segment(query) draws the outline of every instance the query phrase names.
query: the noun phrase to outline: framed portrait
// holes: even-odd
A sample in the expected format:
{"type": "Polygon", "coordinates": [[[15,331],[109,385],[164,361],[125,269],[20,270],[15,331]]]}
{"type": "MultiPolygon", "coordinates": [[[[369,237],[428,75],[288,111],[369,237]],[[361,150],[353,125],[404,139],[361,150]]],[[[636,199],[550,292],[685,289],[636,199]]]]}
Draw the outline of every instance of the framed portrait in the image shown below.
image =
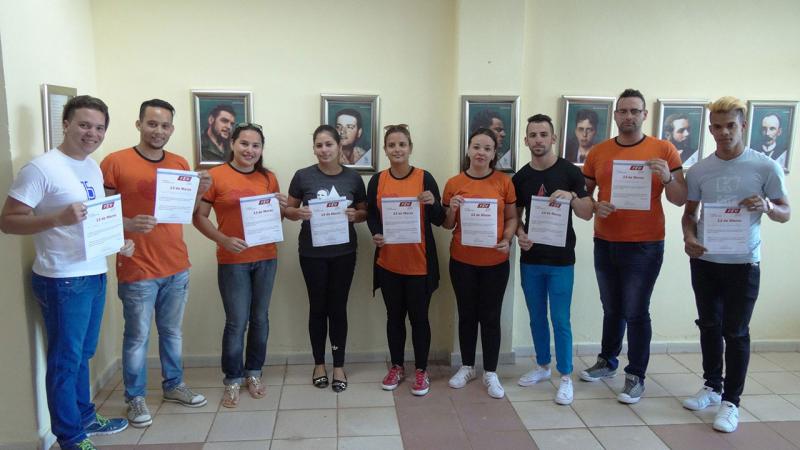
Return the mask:
{"type": "Polygon", "coordinates": [[[197,167],[208,167],[221,164],[229,160],[231,148],[230,138],[237,123],[249,122],[253,121],[252,104],[252,94],[248,91],[192,90],[195,120],[195,159],[197,167]]]}
{"type": "Polygon", "coordinates": [[[765,154],[769,156],[783,167],[785,173],[789,173],[790,161],[794,139],[795,120],[798,101],[748,101],[748,115],[747,119],[748,127],[746,142],[748,147],[765,154]]]}
{"type": "Polygon", "coordinates": [[[321,94],[321,123],[336,127],[341,139],[341,153],[340,162],[344,165],[363,173],[373,173],[377,171],[379,156],[377,152],[380,147],[379,116],[379,97],[375,95],[347,95],[321,94]]]}
{"type": "Polygon", "coordinates": [[[681,157],[683,169],[687,169],[703,158],[702,150],[708,115],[707,108],[708,100],[659,99],[658,98],[658,120],[655,124],[656,130],[655,135],[660,139],[667,140],[675,146],[681,157]]]}
{"type": "Polygon", "coordinates": [[[561,156],[574,164],[582,166],[592,147],[597,143],[610,138],[613,115],[616,101],[616,97],[574,96],[563,96],[564,107],[563,111],[561,141],[561,156]]]}
{"type": "Polygon", "coordinates": [[[42,100],[42,110],[44,137],[44,147],[45,151],[58,147],[63,141],[64,136],[62,115],[64,107],[69,100],[77,96],[77,89],[75,88],[46,84],[42,84],[41,88],[42,100]]]}
{"type": "Polygon", "coordinates": [[[514,173],[517,164],[518,144],[518,127],[519,105],[518,96],[462,96],[461,139],[462,152],[459,163],[462,168],[467,152],[469,135],[479,128],[488,128],[494,131],[498,140],[496,169],[503,172],[514,173]]]}

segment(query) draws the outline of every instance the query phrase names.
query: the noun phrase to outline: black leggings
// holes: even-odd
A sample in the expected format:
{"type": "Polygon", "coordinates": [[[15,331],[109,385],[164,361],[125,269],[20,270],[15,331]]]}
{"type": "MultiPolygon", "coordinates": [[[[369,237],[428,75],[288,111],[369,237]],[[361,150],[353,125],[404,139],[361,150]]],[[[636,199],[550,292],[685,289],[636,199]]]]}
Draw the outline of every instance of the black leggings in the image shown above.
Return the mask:
{"type": "Polygon", "coordinates": [[[386,329],[392,364],[402,366],[404,362],[404,353],[406,337],[406,330],[405,319],[408,314],[412,330],[412,341],[414,349],[415,365],[417,369],[426,370],[427,366],[431,337],[428,312],[431,296],[428,292],[426,276],[405,275],[399,274],[377,267],[379,281],[387,312],[387,322],[386,329]]]}
{"type": "Polygon", "coordinates": [[[462,364],[468,366],[474,366],[478,331],[478,324],[480,324],[484,371],[496,372],[499,355],[501,336],[500,318],[502,309],[502,301],[509,275],[510,268],[508,260],[495,266],[476,266],[460,262],[451,258],[449,266],[451,279],[456,297],[459,317],[459,336],[462,364]]]}
{"type": "Polygon", "coordinates": [[[316,365],[325,364],[325,341],[330,329],[330,340],[334,367],[343,367],[344,363],[347,332],[347,313],[346,308],[349,291],[354,273],[356,258],[356,252],[345,255],[327,258],[314,258],[300,256],[300,263],[307,288],[310,305],[308,326],[314,360],[316,365]]]}

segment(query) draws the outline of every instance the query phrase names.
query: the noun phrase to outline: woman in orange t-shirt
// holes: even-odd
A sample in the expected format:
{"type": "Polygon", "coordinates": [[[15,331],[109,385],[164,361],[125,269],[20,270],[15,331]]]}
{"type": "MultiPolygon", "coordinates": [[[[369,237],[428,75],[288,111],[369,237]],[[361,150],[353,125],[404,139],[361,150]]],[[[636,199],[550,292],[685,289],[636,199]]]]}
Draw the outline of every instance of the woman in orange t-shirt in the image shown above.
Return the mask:
{"type": "Polygon", "coordinates": [[[229,161],[210,170],[212,185],[204,195],[194,216],[194,225],[203,234],[217,244],[218,282],[226,317],[223,335],[221,364],[225,377],[223,381],[225,388],[222,405],[231,408],[238,406],[240,386],[245,383],[252,398],[262,398],[267,390],[261,379],[266,352],[269,329],[268,311],[277,265],[277,249],[274,243],[250,246],[245,242],[240,203],[240,198],[275,193],[268,201],[278,202],[282,218],[287,196],[279,192],[279,186],[275,175],[263,167],[263,152],[264,136],[260,125],[248,123],[237,125],[232,134],[232,150],[229,161]],[[218,223],[217,227],[208,219],[212,207],[218,223]],[[247,331],[247,347],[245,353],[244,342],[245,331],[247,331]]]}
{"type": "Polygon", "coordinates": [[[427,171],[411,166],[409,160],[413,145],[407,124],[385,126],[384,151],[390,162],[390,168],[374,175],[370,180],[367,191],[368,214],[367,220],[376,248],[373,289],[380,288],[387,310],[387,336],[392,364],[381,385],[384,390],[394,390],[404,377],[404,353],[406,333],[405,319],[407,314],[410,320],[415,358],[415,377],[410,389],[412,394],[421,396],[429,393],[430,383],[427,367],[431,335],[428,310],[432,293],[438,287],[439,273],[436,248],[431,225],[440,226],[444,220],[444,209],[440,202],[439,189],[433,177],[427,171]],[[419,210],[419,243],[386,243],[383,226],[384,202],[388,205],[397,204],[396,213],[412,214],[414,208],[419,210]],[[418,206],[411,202],[396,199],[414,198],[419,201],[418,206]]]}
{"type": "MultiPolygon", "coordinates": [[[[480,323],[484,370],[483,381],[491,398],[500,398],[504,397],[504,390],[495,372],[499,355],[501,333],[500,320],[502,301],[509,275],[508,254],[517,225],[515,189],[509,176],[494,170],[497,160],[497,137],[491,129],[479,128],[469,136],[467,154],[462,173],[448,180],[444,190],[443,203],[448,209],[443,227],[447,229],[455,228],[451,244],[450,275],[456,297],[459,317],[459,338],[462,366],[448,382],[451,388],[462,388],[476,376],[474,367],[478,327],[480,323]],[[476,213],[483,208],[496,208],[496,245],[464,245],[462,215],[464,203],[477,203],[476,213]]],[[[469,240],[473,242],[474,235],[469,240]]]]}

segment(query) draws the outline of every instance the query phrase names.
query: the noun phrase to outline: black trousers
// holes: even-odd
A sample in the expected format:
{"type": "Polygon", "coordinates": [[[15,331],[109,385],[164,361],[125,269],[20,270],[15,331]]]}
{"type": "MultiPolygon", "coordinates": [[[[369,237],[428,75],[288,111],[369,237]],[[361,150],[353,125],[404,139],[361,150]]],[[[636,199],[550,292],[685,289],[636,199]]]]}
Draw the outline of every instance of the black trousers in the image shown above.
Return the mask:
{"type": "Polygon", "coordinates": [[[377,267],[380,286],[387,312],[387,321],[386,330],[392,365],[403,365],[406,336],[405,318],[408,314],[411,325],[415,360],[415,368],[426,371],[431,339],[431,333],[428,312],[431,296],[427,289],[426,276],[404,275],[395,273],[382,268],[377,267]]]}
{"type": "Polygon", "coordinates": [[[334,367],[343,367],[344,363],[348,324],[346,307],[350,288],[355,269],[356,253],[328,258],[313,258],[300,256],[300,263],[307,288],[310,306],[308,327],[315,364],[325,364],[325,342],[329,332],[334,367]]]}
{"type": "Polygon", "coordinates": [[[463,365],[474,366],[479,323],[483,353],[483,366],[485,371],[496,371],[499,355],[501,336],[500,320],[503,296],[509,276],[509,261],[493,266],[476,266],[460,262],[451,258],[449,266],[451,280],[455,293],[459,318],[459,341],[463,365]]]}
{"type": "Polygon", "coordinates": [[[695,293],[698,316],[696,323],[700,330],[700,336],[705,384],[716,392],[722,392],[722,399],[730,402],[738,406],[743,389],[750,355],[750,345],[749,324],[758,294],[760,282],[760,268],[758,263],[738,264],[720,264],[693,258],[690,261],[692,284],[695,293]],[[725,376],[723,381],[723,353],[724,351],[725,376]]]}

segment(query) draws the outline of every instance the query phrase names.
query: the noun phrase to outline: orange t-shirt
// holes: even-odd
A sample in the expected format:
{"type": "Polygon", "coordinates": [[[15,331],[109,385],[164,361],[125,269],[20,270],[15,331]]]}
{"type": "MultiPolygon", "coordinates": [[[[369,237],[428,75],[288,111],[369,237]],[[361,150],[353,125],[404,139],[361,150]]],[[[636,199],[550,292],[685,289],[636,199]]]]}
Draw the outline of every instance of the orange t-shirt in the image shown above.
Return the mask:
{"type": "MultiPolygon", "coordinates": [[[[492,198],[497,199],[497,229],[498,243],[502,238],[505,223],[504,212],[505,207],[510,204],[514,206],[516,199],[515,189],[509,176],[499,171],[494,171],[489,175],[480,179],[471,177],[463,172],[449,179],[444,189],[443,198],[443,205],[449,206],[450,199],[457,194],[467,198],[492,198]]],[[[451,257],[460,262],[477,266],[490,266],[502,263],[508,259],[508,254],[491,248],[465,246],[461,244],[460,209],[456,214],[456,223],[450,248],[451,257]]]]}
{"type": "MultiPolygon", "coordinates": [[[[632,160],[645,161],[656,158],[665,160],[671,172],[681,168],[681,158],[674,146],[667,141],[646,136],[643,140],[636,144],[625,146],[618,144],[614,138],[595,145],[589,154],[583,167],[583,174],[587,178],[595,181],[598,189],[598,201],[610,201],[614,160],[632,160]]],[[[665,236],[665,222],[661,200],[661,194],[664,188],[660,180],[655,175],[652,179],[650,211],[628,210],[618,210],[612,213],[606,218],[595,217],[594,223],[595,237],[612,242],[642,242],[663,240],[665,236]]]]}
{"type": "MultiPolygon", "coordinates": [[[[155,161],[147,159],[131,147],[112,153],[105,157],[101,164],[104,180],[104,186],[121,194],[123,217],[132,218],[138,215],[153,215],[155,206],[156,180],[156,169],[161,168],[179,170],[190,170],[187,160],[178,155],[165,151],[161,160],[155,161]]],[[[183,224],[158,224],[148,233],[124,232],[125,238],[135,241],[135,250],[132,258],[117,256],[117,275],[119,282],[127,283],[170,276],[190,268],[187,249],[182,236],[183,224]]]]}
{"type": "MultiPolygon", "coordinates": [[[[381,267],[392,272],[405,275],[427,275],[427,261],[425,249],[424,206],[420,202],[420,216],[421,244],[387,244],[380,248],[377,264],[381,267]]],[[[389,170],[382,171],[378,183],[376,200],[378,209],[382,210],[382,199],[396,197],[417,197],[423,190],[424,171],[414,168],[411,173],[402,179],[398,179],[392,176],[389,170]]]]}
{"type": "MultiPolygon", "coordinates": [[[[239,200],[244,197],[274,193],[279,191],[278,181],[272,172],[262,173],[255,171],[248,173],[241,172],[227,163],[210,169],[209,173],[212,178],[212,184],[208,191],[202,196],[202,201],[210,203],[214,209],[219,231],[226,235],[244,239],[244,233],[239,200]]],[[[276,244],[272,243],[247,248],[239,254],[230,252],[221,246],[217,247],[217,258],[219,264],[230,264],[247,263],[277,258],[277,249],[276,244]]]]}

